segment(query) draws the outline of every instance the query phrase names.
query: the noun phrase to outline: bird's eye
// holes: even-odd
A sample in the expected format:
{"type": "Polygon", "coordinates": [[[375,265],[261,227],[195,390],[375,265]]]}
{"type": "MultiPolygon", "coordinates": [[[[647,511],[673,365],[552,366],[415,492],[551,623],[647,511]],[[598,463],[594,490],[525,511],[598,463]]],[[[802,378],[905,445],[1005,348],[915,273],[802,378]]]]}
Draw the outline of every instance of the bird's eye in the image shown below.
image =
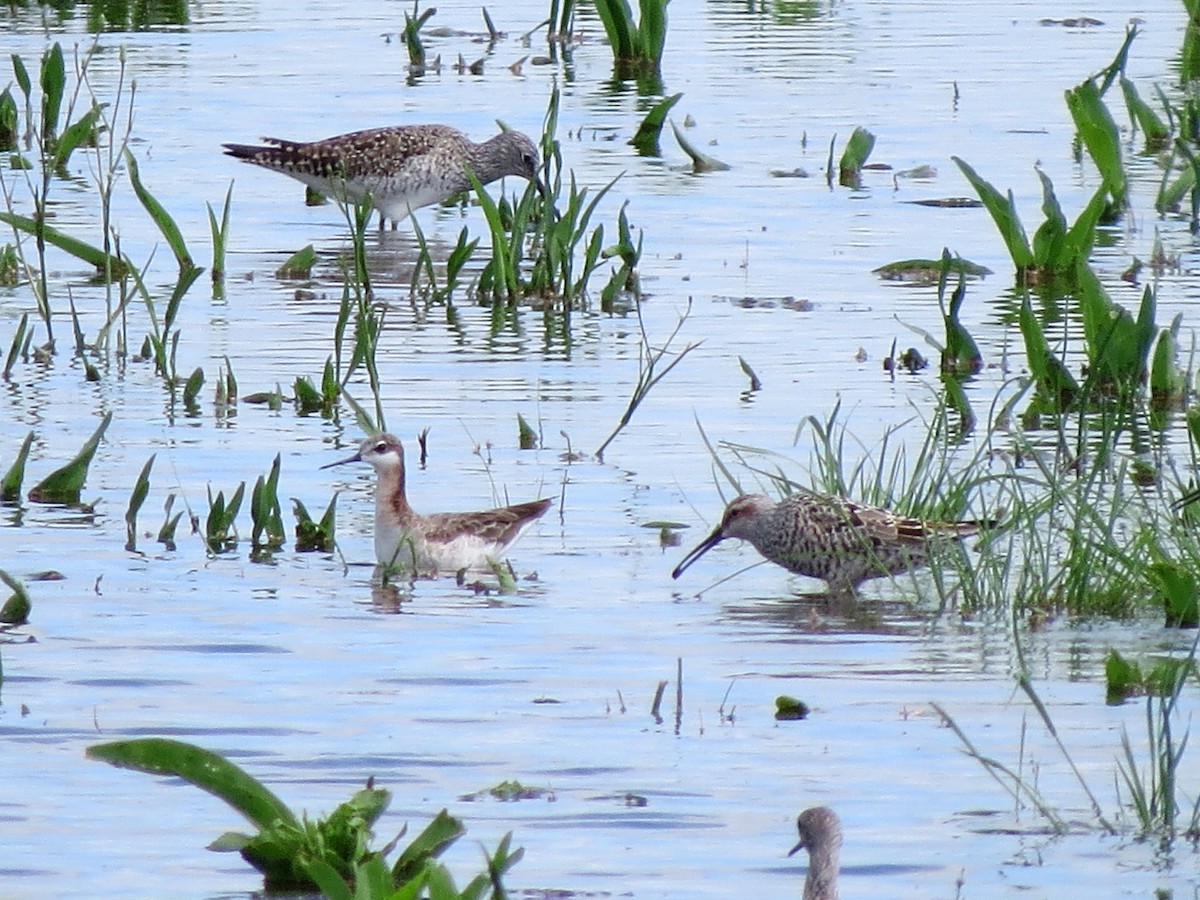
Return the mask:
{"type": "Polygon", "coordinates": [[[381,454],[385,452],[387,448],[387,444],[383,441],[378,441],[373,448],[375,453],[381,454]]]}

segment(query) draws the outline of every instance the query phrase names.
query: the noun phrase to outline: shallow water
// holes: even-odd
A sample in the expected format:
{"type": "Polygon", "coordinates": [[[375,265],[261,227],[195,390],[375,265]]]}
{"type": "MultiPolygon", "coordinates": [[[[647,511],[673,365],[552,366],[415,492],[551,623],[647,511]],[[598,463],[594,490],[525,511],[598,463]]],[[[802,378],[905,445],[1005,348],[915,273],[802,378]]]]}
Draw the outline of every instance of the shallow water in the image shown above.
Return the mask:
{"type": "MultiPolygon", "coordinates": [[[[410,443],[429,426],[431,459],[409,476],[418,509],[469,509],[545,495],[560,502],[511,554],[523,588],[516,597],[477,596],[447,579],[421,582],[403,598],[371,584],[370,479],[364,470],[319,470],[359,440],[350,414],[337,423],[241,403],[234,417],[172,408],[149,364],[106,360],[94,385],[68,351],[70,318],[55,321],[61,351],[46,364],[22,363],[0,393],[0,460],[10,458],[29,429],[36,432],[28,485],[73,454],[106,410],[115,414],[84,491],[96,514],[30,504],[0,509],[0,567],[26,580],[35,601],[28,645],[4,646],[0,722],[7,774],[0,802],[0,895],[62,896],[86,877],[90,896],[247,896],[261,881],[241,860],[202,849],[239,817],[194,788],[85,761],[88,744],[131,736],[170,735],[228,754],[297,808],[326,813],[369,776],[395,793],[380,841],[449,807],[470,830],[445,859],[464,882],[506,830],[527,853],[508,881],[514,891],[646,897],[796,896],[805,862],[785,858],[801,808],[828,803],[843,816],[846,897],[964,896],[1146,896],[1160,886],[1195,895],[1200,871],[1189,845],[1171,855],[1082,826],[1059,838],[1009,800],[930,710],[931,699],[950,712],[981,750],[1015,766],[1026,720],[1025,762],[1047,798],[1080,824],[1090,820],[1087,800],[1012,681],[1018,654],[1007,623],[938,614],[907,579],[871,586],[855,609],[834,609],[806,595],[815,585],[764,565],[713,587],[713,581],[757,559],[749,548],[723,544],[674,583],[669,571],[721,510],[710,457],[699,434],[782,452],[802,478],[808,438],[792,446],[799,420],[841,406],[863,446],[935,403],[935,373],[888,380],[879,365],[893,341],[922,346],[905,324],[941,331],[932,290],[878,281],[874,266],[950,248],[998,273],[970,287],[964,318],[992,364],[1019,338],[1007,320],[1011,266],[983,211],[924,209],[905,200],[970,194],[948,155],[961,155],[1035,218],[1041,165],[1072,212],[1096,189],[1095,172],[1074,162],[1063,90],[1110,62],[1132,17],[1141,21],[1128,69],[1145,97],[1170,84],[1185,15],[1174,1],[1089,9],[1105,25],[1078,30],[1038,24],[1080,13],[1068,5],[838,2],[769,5],[675,0],[664,69],[665,90],[685,92],[673,119],[695,118],[688,138],[733,168],[697,177],[668,133],[661,160],[639,158],[626,144],[646,104],[631,87],[614,90],[597,22],[583,14],[571,66],[506,67],[528,52],[517,38],[545,15],[541,4],[511,3],[495,19],[510,36],[488,52],[467,33],[428,39],[444,61],[490,55],[482,77],[442,71],[407,84],[396,4],[304,4],[196,4],[188,28],[102,36],[92,75],[99,97],[111,96],[121,46],[137,84],[135,146],[143,179],[178,220],[199,262],[208,262],[206,211],[236,179],[226,299],[208,300],[204,278],[182,303],[178,370],[205,369],[205,399],[227,358],[245,395],[319,374],[330,351],[346,228],[335,208],[306,208],[297,184],[222,157],[218,144],[269,134],[306,139],[391,122],[444,121],[482,139],[497,119],[536,134],[552,84],[562,88],[563,160],[592,191],[624,173],[597,214],[610,233],[621,202],[644,234],[644,326],[659,344],[691,303],[680,340],[704,342],[655,389],[601,462],[564,456],[596,449],[619,420],[638,370],[637,320],[584,310],[559,334],[529,309],[495,332],[489,311],[459,301],[457,326],[406,302],[415,244],[410,230],[370,236],[370,261],[390,310],[379,358],[388,425],[410,443]],[[319,512],[338,489],[341,558],[281,551],[269,565],[249,561],[248,546],[213,560],[186,530],[174,552],[143,536],[138,554],[123,550],[127,495],[148,455],[158,453],[140,530],[156,532],[169,491],[204,516],[207,487],[228,492],[265,472],[282,453],[281,493],[319,512]],[[829,141],[864,124],[879,136],[873,160],[937,167],[937,177],[909,182],[870,172],[861,190],[827,189],[822,173],[829,141]],[[271,275],[288,254],[312,241],[324,260],[310,295],[271,275]],[[545,799],[510,802],[458,799],[510,779],[551,790],[545,799]],[[813,706],[808,721],[776,724],[773,699],[786,692],[813,706]],[[544,450],[516,450],[516,413],[541,428],[544,450]],[[681,547],[662,548],[650,521],[689,522],[681,547]],[[747,399],[737,356],[752,364],[765,387],[747,399]],[[649,714],[658,680],[670,680],[661,723],[649,714]],[[682,715],[675,720],[676,659],[683,659],[682,715]],[[769,170],[801,166],[811,178],[774,179],[769,170]]],[[[1021,637],[1024,660],[1075,760],[1110,815],[1122,724],[1139,740],[1144,708],[1103,705],[1102,661],[1110,646],[1141,656],[1186,648],[1193,636],[1148,626],[1054,624],[1021,637]]],[[[1140,294],[1114,277],[1161,236],[1183,264],[1159,281],[1159,321],[1196,319],[1195,249],[1185,221],[1148,215],[1158,176],[1146,165],[1133,216],[1095,256],[1112,292],[1133,304],[1140,294]]],[[[75,183],[55,185],[58,226],[95,234],[96,211],[86,156],[74,158],[75,183]]],[[[70,288],[88,335],[103,322],[103,294],[65,257],[54,274],[56,311],[70,288]]],[[[125,184],[114,205],[125,250],[146,260],[160,241],[125,184]]],[[[478,211],[426,210],[420,220],[436,257],[447,254],[463,224],[481,234],[478,211]]],[[[40,14],[22,10],[0,19],[6,46],[33,60],[45,43],[40,14]]],[[[33,301],[23,288],[0,291],[0,334],[10,335],[33,301]]],[[[443,2],[431,25],[482,31],[476,6],[443,2]]],[[[157,247],[151,282],[162,291],[174,281],[168,252],[157,247]]],[[[1005,376],[989,368],[970,390],[986,406],[1005,376]]],[[[89,42],[77,20],[50,28],[67,45],[89,42]]],[[[145,310],[131,307],[129,332],[135,347],[146,328],[145,310]]]]}

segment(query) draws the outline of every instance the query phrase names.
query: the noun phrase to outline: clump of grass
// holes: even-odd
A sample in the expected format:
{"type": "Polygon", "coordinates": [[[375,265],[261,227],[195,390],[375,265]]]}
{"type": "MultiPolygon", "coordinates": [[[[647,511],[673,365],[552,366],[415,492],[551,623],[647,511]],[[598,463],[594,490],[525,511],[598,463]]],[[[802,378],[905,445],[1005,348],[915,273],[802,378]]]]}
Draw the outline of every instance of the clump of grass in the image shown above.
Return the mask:
{"type": "Polygon", "coordinates": [[[172,551],[176,549],[175,537],[178,525],[184,514],[183,510],[172,514],[176,497],[175,493],[170,493],[164,502],[164,521],[157,534],[156,541],[163,544],[167,549],[172,551]]]}
{"type": "Polygon", "coordinates": [[[612,50],[616,77],[620,79],[638,78],[648,88],[656,84],[660,73],[667,27],[666,8],[670,0],[639,0],[640,20],[635,21],[628,0],[596,0],[596,11],[602,22],[612,50]]]}
{"type": "Polygon", "coordinates": [[[214,286],[214,298],[219,297],[226,272],[226,254],[228,242],[233,185],[231,181],[224,200],[221,217],[218,219],[210,203],[206,203],[213,247],[213,260],[211,270],[211,276],[214,286]]]}
{"type": "MultiPolygon", "coordinates": [[[[564,182],[560,147],[556,137],[560,92],[554,90],[549,101],[541,141],[545,195],[532,183],[511,210],[493,200],[472,175],[473,187],[487,221],[492,241],[492,256],[481,273],[475,290],[478,297],[498,309],[526,300],[556,305],[565,313],[580,306],[586,298],[590,279],[606,259],[603,226],[591,227],[591,220],[601,200],[616,183],[614,179],[591,196],[588,187],[579,187],[572,172],[567,178],[567,194],[563,198],[564,182]],[[528,247],[529,264],[525,265],[528,247]]],[[[628,235],[628,223],[622,212],[623,241],[606,255],[622,257],[621,284],[629,284],[634,276],[628,263],[636,264],[641,245],[634,247],[628,235]]]]}
{"type": "Polygon", "coordinates": [[[285,536],[278,493],[278,484],[282,457],[278,453],[266,478],[259,475],[252,490],[251,501],[252,531],[251,540],[252,548],[252,558],[264,558],[284,544],[285,536]]]}
{"type": "Polygon", "coordinates": [[[404,831],[382,849],[372,849],[373,827],[390,803],[390,791],[374,787],[372,780],[326,818],[312,820],[291,810],[267,787],[224,757],[190,744],[169,739],[149,738],[94,745],[86,750],[89,758],[154,775],[179,777],[221,799],[259,829],[255,835],[227,831],[208,847],[219,852],[236,851],[262,874],[267,892],[319,890],[332,900],[386,900],[390,898],[428,896],[450,900],[476,900],[489,895],[496,900],[505,896],[501,881],[505,872],[523,857],[522,850],[510,851],[511,834],[506,836],[488,862],[487,871],[471,880],[461,893],[438,857],[466,832],[461,822],[443,810],[388,866],[387,857],[395,848],[404,831]]]}
{"type": "Polygon", "coordinates": [[[671,345],[679,334],[686,322],[691,310],[689,301],[688,309],[679,318],[675,327],[661,347],[656,348],[651,345],[642,317],[640,307],[636,309],[642,338],[639,348],[639,375],[625,411],[614,429],[595,452],[596,459],[603,461],[604,452],[631,420],[637,409],[655,386],[664,378],[693,350],[703,342],[689,343],[679,351],[672,351],[671,345]]]}
{"type": "Polygon", "coordinates": [[[337,493],[331,499],[321,519],[315,522],[303,502],[296,498],[292,498],[294,516],[296,520],[295,531],[297,552],[332,552],[335,546],[337,493]]]}
{"type": "Polygon", "coordinates": [[[208,489],[209,511],[205,527],[205,543],[209,553],[218,554],[236,548],[238,540],[235,522],[244,498],[245,483],[241,482],[227,502],[222,490],[213,498],[211,485],[208,489]]]}

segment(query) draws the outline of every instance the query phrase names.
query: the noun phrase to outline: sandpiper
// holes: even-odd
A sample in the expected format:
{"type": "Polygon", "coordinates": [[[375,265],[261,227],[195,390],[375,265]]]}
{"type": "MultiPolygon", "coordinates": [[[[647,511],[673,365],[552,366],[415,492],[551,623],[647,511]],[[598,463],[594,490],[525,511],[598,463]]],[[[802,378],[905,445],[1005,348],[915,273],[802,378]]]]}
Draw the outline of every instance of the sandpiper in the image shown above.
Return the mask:
{"type": "Polygon", "coordinates": [[[322,467],[326,468],[347,463],[365,461],[376,471],[374,540],[377,562],[387,570],[399,570],[421,574],[489,567],[531,524],[548,510],[552,501],[544,499],[478,512],[419,514],[413,510],[406,497],[404,451],[401,441],[389,433],[379,433],[364,440],[354,455],[322,467]]]}
{"type": "Polygon", "coordinates": [[[694,561],[722,540],[733,536],[750,542],[763,557],[798,574],[826,580],[830,595],[854,594],[861,582],[869,578],[898,574],[926,564],[931,543],[969,536],[994,523],[975,521],[932,522],[900,516],[892,511],[802,489],[777,502],[762,494],[744,494],[729,502],[719,526],[675,567],[671,577],[678,578],[694,561]]]}
{"type": "Polygon", "coordinates": [[[843,837],[840,822],[833,810],[827,807],[812,807],[798,815],[797,824],[800,840],[788,854],[789,858],[801,849],[807,849],[809,854],[809,866],[803,892],[803,900],[838,900],[838,888],[839,858],[843,837]]]}
{"type": "Polygon", "coordinates": [[[456,129],[444,125],[428,124],[379,128],[348,133],[308,143],[264,137],[265,145],[223,144],[227,155],[285,174],[326,195],[356,203],[370,195],[372,206],[380,212],[380,229],[390,219],[393,227],[415,210],[469,190],[468,167],[482,185],[511,174],[530,180],[545,193],[537,174],[539,159],[537,149],[528,135],[507,130],[481,143],[474,143],[456,129]]]}

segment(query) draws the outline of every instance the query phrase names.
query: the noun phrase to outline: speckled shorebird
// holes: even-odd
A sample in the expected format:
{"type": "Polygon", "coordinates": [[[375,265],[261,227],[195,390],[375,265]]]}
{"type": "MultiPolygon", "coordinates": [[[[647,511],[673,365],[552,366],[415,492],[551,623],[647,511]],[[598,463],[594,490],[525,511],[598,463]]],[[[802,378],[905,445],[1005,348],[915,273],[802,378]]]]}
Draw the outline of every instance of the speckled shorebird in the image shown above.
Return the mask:
{"type": "Polygon", "coordinates": [[[717,528],[681,561],[671,575],[677,579],[694,561],[722,540],[733,537],[749,541],[763,557],[798,574],[826,580],[830,594],[853,594],[864,580],[904,572],[926,564],[930,543],[969,536],[990,523],[975,521],[930,522],[901,516],[892,511],[802,489],[777,502],[762,494],[743,494],[729,503],[717,528]]]}
{"type": "Polygon", "coordinates": [[[324,194],[357,203],[370,194],[372,206],[380,212],[380,229],[388,219],[393,226],[416,210],[472,188],[465,170],[470,169],[482,185],[511,174],[530,180],[545,191],[537,177],[539,159],[536,147],[527,135],[509,130],[476,144],[456,129],[443,125],[429,124],[387,127],[353,132],[311,142],[300,142],[264,137],[265,145],[223,144],[228,155],[287,175],[324,194]]]}
{"type": "Polygon", "coordinates": [[[838,900],[839,856],[843,838],[840,822],[835,812],[827,807],[813,807],[802,812],[796,819],[800,840],[788,854],[789,858],[803,848],[809,852],[809,865],[803,892],[803,900],[838,900]]]}
{"type": "Polygon", "coordinates": [[[485,568],[519,538],[525,529],[548,510],[552,501],[544,499],[478,512],[419,514],[412,509],[406,496],[404,451],[402,443],[391,434],[381,433],[365,439],[354,455],[321,468],[362,461],[369,463],[376,471],[374,539],[377,562],[388,569],[399,569],[417,574],[485,568]]]}

